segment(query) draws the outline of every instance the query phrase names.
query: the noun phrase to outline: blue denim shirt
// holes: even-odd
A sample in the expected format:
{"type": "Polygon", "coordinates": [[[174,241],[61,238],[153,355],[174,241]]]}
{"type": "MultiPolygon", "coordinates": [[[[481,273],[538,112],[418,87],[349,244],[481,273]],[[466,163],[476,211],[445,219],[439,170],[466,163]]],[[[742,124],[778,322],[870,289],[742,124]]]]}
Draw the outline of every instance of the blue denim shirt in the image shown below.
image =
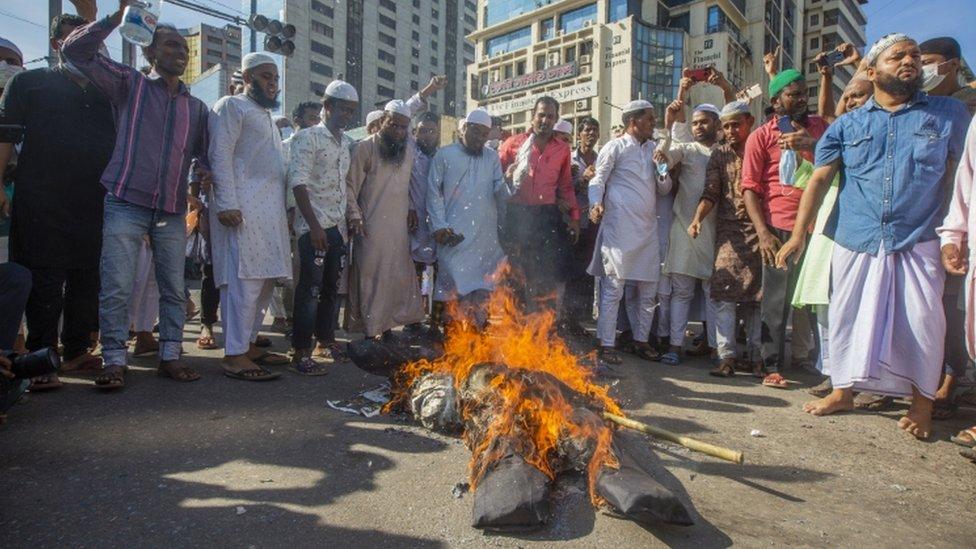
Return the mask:
{"type": "Polygon", "coordinates": [[[839,197],[823,232],[841,246],[856,252],[876,254],[882,245],[886,255],[909,250],[917,243],[937,239],[935,230],[944,215],[953,175],[947,172],[948,162],[960,159],[971,116],[962,102],[948,97],[935,97],[919,92],[906,106],[893,113],[878,106],[872,97],[863,107],[847,113],[836,120],[817,143],[815,162],[817,168],[841,159],[839,197]]]}

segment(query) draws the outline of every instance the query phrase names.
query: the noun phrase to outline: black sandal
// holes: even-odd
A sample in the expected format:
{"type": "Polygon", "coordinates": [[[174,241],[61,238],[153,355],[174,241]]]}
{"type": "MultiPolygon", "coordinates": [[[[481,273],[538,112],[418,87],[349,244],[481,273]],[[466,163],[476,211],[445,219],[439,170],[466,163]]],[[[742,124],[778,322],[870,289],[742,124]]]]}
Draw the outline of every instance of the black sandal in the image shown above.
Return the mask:
{"type": "Polygon", "coordinates": [[[709,371],[709,374],[716,377],[735,377],[735,359],[724,359],[719,362],[715,369],[709,371]]]}
{"type": "Polygon", "coordinates": [[[622,364],[622,359],[618,352],[612,347],[604,347],[602,346],[598,349],[597,354],[598,360],[606,364],[614,365],[618,365],[622,364]]]}
{"type": "Polygon", "coordinates": [[[661,361],[662,356],[661,353],[646,343],[634,342],[632,351],[634,355],[644,360],[657,362],[661,361]]]}
{"type": "Polygon", "coordinates": [[[97,388],[104,390],[115,390],[122,389],[125,385],[124,377],[127,369],[123,366],[106,367],[106,368],[104,373],[95,379],[95,384],[97,388]]]}
{"type": "Polygon", "coordinates": [[[279,378],[281,376],[280,372],[272,372],[260,366],[256,368],[234,371],[224,370],[223,372],[225,376],[235,379],[245,381],[253,381],[258,382],[263,381],[267,381],[279,378]]]}

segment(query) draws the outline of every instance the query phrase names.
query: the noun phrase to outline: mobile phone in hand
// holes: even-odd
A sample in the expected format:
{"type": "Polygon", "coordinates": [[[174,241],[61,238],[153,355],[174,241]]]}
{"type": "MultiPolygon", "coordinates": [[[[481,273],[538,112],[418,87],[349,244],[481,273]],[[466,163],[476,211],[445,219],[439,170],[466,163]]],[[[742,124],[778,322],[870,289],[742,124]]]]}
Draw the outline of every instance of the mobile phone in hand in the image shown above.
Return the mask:
{"type": "Polygon", "coordinates": [[[818,60],[818,65],[825,67],[831,67],[838,63],[844,59],[844,53],[835,50],[828,53],[823,57],[818,60]]]}
{"type": "Polygon", "coordinates": [[[777,123],[777,126],[780,132],[784,134],[792,133],[797,131],[792,124],[792,119],[788,116],[780,116],[777,123]]]}
{"type": "Polygon", "coordinates": [[[711,69],[707,68],[699,68],[695,69],[691,69],[686,72],[685,76],[691,79],[696,82],[706,82],[711,74],[711,69]]]}

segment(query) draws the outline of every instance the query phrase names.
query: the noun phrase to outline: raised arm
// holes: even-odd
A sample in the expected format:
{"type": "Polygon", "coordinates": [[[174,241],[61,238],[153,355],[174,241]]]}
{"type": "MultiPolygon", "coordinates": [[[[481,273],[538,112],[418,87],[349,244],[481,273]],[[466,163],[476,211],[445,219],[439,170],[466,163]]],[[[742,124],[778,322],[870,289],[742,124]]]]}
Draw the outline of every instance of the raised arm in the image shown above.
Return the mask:
{"type": "Polygon", "coordinates": [[[63,56],[115,104],[120,105],[127,101],[129,88],[133,79],[139,75],[135,69],[114,61],[98,53],[99,48],[105,40],[121,22],[122,10],[127,0],[121,0],[120,9],[110,16],[78,28],[65,39],[61,51],[63,56]]]}
{"type": "Polygon", "coordinates": [[[836,119],[836,108],[833,95],[833,87],[832,83],[833,73],[833,67],[826,65],[822,65],[818,62],[826,55],[826,52],[821,52],[815,57],[814,61],[817,65],[820,76],[818,99],[818,114],[830,124],[836,119]]]}

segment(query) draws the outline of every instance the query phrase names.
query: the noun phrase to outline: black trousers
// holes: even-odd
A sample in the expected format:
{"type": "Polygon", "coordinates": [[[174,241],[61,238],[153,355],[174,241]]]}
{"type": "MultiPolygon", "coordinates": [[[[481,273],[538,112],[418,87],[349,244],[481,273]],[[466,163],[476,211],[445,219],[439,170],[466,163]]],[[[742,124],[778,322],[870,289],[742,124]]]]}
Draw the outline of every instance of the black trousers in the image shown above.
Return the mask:
{"type": "Polygon", "coordinates": [[[2,263],[0,267],[0,351],[8,351],[12,350],[17,336],[18,330],[31,287],[31,272],[23,266],[13,263],[2,263]]]}
{"type": "Polygon", "coordinates": [[[203,265],[203,274],[201,282],[201,323],[204,325],[214,325],[217,321],[220,298],[219,290],[215,287],[213,269],[213,265],[208,263],[203,265]]]}
{"type": "Polygon", "coordinates": [[[58,348],[59,322],[63,314],[63,324],[59,338],[64,348],[64,359],[71,360],[88,351],[91,346],[91,334],[98,330],[99,267],[78,269],[30,269],[33,283],[26,306],[26,316],[28,333],[26,343],[28,350],[33,351],[47,347],[58,348]]]}

